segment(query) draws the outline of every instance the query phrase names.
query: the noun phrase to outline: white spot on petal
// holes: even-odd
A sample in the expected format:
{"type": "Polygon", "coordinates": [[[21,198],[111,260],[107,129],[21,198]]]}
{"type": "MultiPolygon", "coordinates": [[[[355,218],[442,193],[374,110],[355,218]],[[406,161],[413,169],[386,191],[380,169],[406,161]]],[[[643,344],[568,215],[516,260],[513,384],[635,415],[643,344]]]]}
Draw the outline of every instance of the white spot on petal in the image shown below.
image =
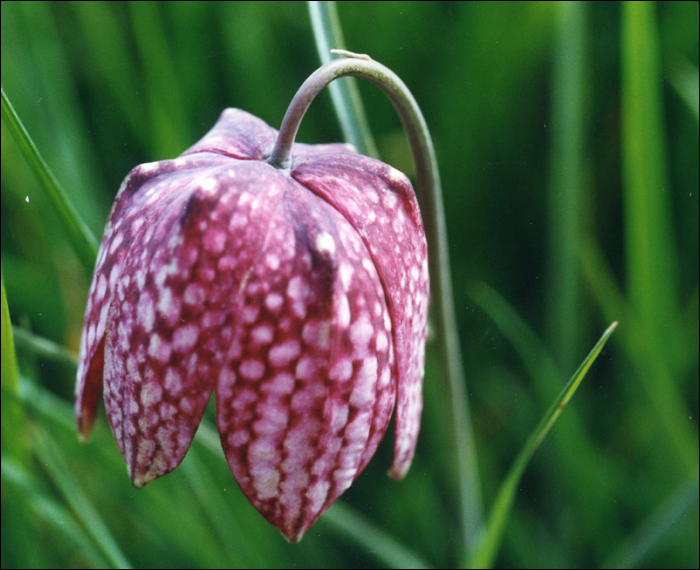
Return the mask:
{"type": "Polygon", "coordinates": [[[316,512],[321,509],[328,495],[328,492],[330,488],[330,481],[324,480],[320,480],[312,486],[307,493],[307,497],[310,503],[309,507],[311,512],[316,512]]]}
{"type": "Polygon", "coordinates": [[[280,479],[280,471],[268,467],[263,473],[259,474],[255,477],[254,482],[258,500],[267,500],[276,497],[278,493],[277,489],[280,479]]]}
{"type": "Polygon", "coordinates": [[[271,311],[275,312],[279,310],[283,303],[283,299],[282,295],[276,292],[272,292],[266,296],[265,303],[266,308],[271,311]]]}
{"type": "Polygon", "coordinates": [[[178,396],[182,389],[182,377],[179,371],[175,368],[169,367],[166,371],[164,380],[165,384],[165,388],[170,394],[174,396],[178,396]]]}
{"type": "Polygon", "coordinates": [[[308,283],[300,276],[294,276],[289,282],[287,289],[287,294],[292,302],[292,310],[296,316],[303,319],[306,315],[306,299],[308,295],[308,283]]]}
{"type": "Polygon", "coordinates": [[[347,327],[350,323],[350,308],[347,296],[344,293],[338,296],[335,309],[336,312],[338,325],[342,328],[347,327]]]}
{"type": "Polygon", "coordinates": [[[320,234],[316,237],[315,243],[316,249],[320,252],[326,252],[332,254],[335,252],[336,246],[335,242],[333,238],[330,234],[324,232],[320,234]]]}
{"type": "Polygon", "coordinates": [[[195,345],[199,336],[199,330],[197,326],[193,324],[180,327],[173,332],[173,343],[175,351],[184,352],[189,352],[195,345]]]}
{"type": "Polygon", "coordinates": [[[351,281],[354,271],[351,265],[347,263],[341,263],[339,269],[339,274],[342,286],[345,291],[348,291],[351,283],[351,281]]]}
{"type": "Polygon", "coordinates": [[[171,348],[170,344],[162,339],[158,334],[154,334],[150,339],[148,352],[150,356],[163,363],[168,362],[171,354],[171,348]]]}
{"type": "Polygon", "coordinates": [[[272,253],[268,253],[265,258],[266,265],[274,271],[278,269],[280,264],[280,259],[276,254],[272,253]]]}
{"type": "Polygon", "coordinates": [[[155,382],[150,382],[142,386],[141,393],[141,402],[145,408],[146,407],[151,406],[158,403],[162,398],[162,389],[161,385],[155,382]]]}
{"type": "Polygon", "coordinates": [[[362,352],[366,351],[369,342],[374,332],[374,328],[366,314],[363,314],[352,326],[350,330],[350,338],[356,352],[362,352]]]}
{"type": "Polygon", "coordinates": [[[235,269],[237,262],[236,258],[232,256],[224,256],[219,259],[217,264],[217,268],[221,271],[229,271],[235,269]]]}
{"type": "Polygon", "coordinates": [[[257,321],[260,314],[260,307],[253,305],[246,305],[241,312],[241,317],[243,322],[248,323],[253,323],[257,321]]]}
{"type": "Polygon", "coordinates": [[[313,358],[306,356],[302,356],[299,360],[296,366],[295,373],[296,378],[300,380],[308,381],[313,379],[317,371],[317,366],[313,358]]]}
{"type": "Polygon", "coordinates": [[[194,411],[195,403],[191,398],[185,397],[180,400],[179,405],[180,409],[182,409],[186,414],[190,415],[194,411]]]}
{"type": "Polygon", "coordinates": [[[388,345],[388,341],[386,333],[383,331],[379,331],[377,335],[376,342],[376,349],[379,353],[385,351],[388,345]]]}
{"type": "Polygon", "coordinates": [[[216,190],[217,186],[217,181],[213,178],[207,178],[202,182],[200,186],[203,191],[207,193],[212,193],[216,190]]]}
{"type": "Polygon", "coordinates": [[[189,283],[185,289],[184,294],[184,300],[185,304],[192,305],[198,305],[204,302],[206,297],[206,293],[203,287],[197,283],[189,283]]]}
{"type": "Polygon", "coordinates": [[[159,163],[157,162],[151,162],[149,163],[145,163],[140,165],[138,168],[142,174],[146,174],[158,169],[159,163]]]}
{"type": "Polygon", "coordinates": [[[206,250],[213,254],[220,254],[224,249],[226,243],[227,233],[216,227],[210,227],[203,236],[203,245],[206,250]]]}
{"type": "Polygon", "coordinates": [[[272,326],[268,325],[260,325],[251,330],[251,338],[254,344],[261,345],[268,344],[273,340],[274,334],[274,330],[272,326]]]}
{"type": "Polygon", "coordinates": [[[97,302],[103,299],[106,291],[107,285],[107,281],[104,275],[102,273],[99,277],[97,287],[97,302]]]}
{"type": "Polygon", "coordinates": [[[328,375],[330,379],[340,382],[346,381],[351,377],[353,369],[351,360],[346,358],[342,358],[335,363],[330,370],[328,375]]]}
{"type": "Polygon", "coordinates": [[[229,223],[229,229],[236,230],[246,225],[247,223],[247,219],[246,215],[240,212],[236,212],[232,217],[229,223]]]}
{"type": "Polygon", "coordinates": [[[265,371],[265,366],[261,361],[254,359],[247,359],[242,362],[239,368],[239,372],[243,378],[253,381],[258,380],[262,377],[265,371]]]}
{"type": "Polygon", "coordinates": [[[328,348],[330,337],[330,322],[326,320],[320,321],[316,320],[312,320],[305,323],[302,332],[302,339],[306,344],[314,346],[322,350],[328,348]]]}
{"type": "Polygon", "coordinates": [[[355,379],[354,386],[350,399],[351,404],[359,408],[366,406],[373,401],[375,393],[374,387],[377,379],[377,358],[373,356],[368,358],[364,359],[355,379]]]}
{"type": "Polygon", "coordinates": [[[180,314],[180,298],[173,298],[172,291],[168,286],[162,290],[158,305],[158,310],[172,326],[178,321],[180,314]]]}
{"type": "Polygon", "coordinates": [[[239,447],[244,445],[248,442],[250,438],[250,433],[246,430],[239,430],[229,435],[228,440],[229,445],[233,447],[239,447]]]}
{"type": "Polygon", "coordinates": [[[398,200],[396,194],[392,192],[388,192],[384,195],[383,202],[384,206],[389,209],[390,209],[394,208],[398,200]]]}
{"type": "Polygon", "coordinates": [[[137,309],[137,322],[144,328],[145,332],[149,333],[152,331],[155,320],[155,309],[154,304],[150,295],[144,292],[140,297],[137,309]]]}
{"type": "Polygon", "coordinates": [[[276,345],[271,348],[268,355],[268,360],[271,365],[277,367],[288,366],[293,360],[299,356],[300,352],[300,344],[298,340],[292,339],[276,345]]]}
{"type": "Polygon", "coordinates": [[[294,377],[290,374],[286,372],[281,372],[275,376],[272,380],[263,385],[263,389],[271,394],[278,395],[286,395],[290,394],[294,391],[295,383],[294,377]]]}
{"type": "Polygon", "coordinates": [[[387,365],[380,376],[379,381],[379,387],[382,388],[386,387],[389,383],[391,379],[391,368],[387,365]]]}

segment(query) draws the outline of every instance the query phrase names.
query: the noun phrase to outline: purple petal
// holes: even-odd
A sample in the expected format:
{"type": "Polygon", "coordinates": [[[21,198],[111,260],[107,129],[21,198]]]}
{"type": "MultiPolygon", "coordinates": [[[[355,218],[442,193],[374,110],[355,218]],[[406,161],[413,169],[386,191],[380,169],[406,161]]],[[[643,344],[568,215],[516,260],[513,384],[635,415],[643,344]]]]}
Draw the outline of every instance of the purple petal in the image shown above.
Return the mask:
{"type": "Polygon", "coordinates": [[[240,109],[230,108],[224,110],[214,127],[199,141],[185,152],[183,156],[208,152],[225,155],[234,158],[259,160],[268,156],[275,141],[277,132],[260,119],[240,109]]]}
{"type": "Polygon", "coordinates": [[[410,466],[418,435],[422,405],[421,397],[429,294],[427,248],[420,214],[413,190],[406,176],[386,164],[360,155],[336,154],[323,154],[296,159],[292,168],[292,177],[323,198],[345,216],[363,238],[383,284],[392,321],[398,376],[398,396],[394,460],[390,473],[397,478],[403,477],[410,466]]]}
{"type": "Polygon", "coordinates": [[[196,169],[214,165],[222,160],[215,156],[181,159],[141,165],[133,169],[121,185],[110,214],[100,249],[89,293],[83,329],[76,386],[76,415],[79,433],[82,439],[87,439],[96,414],[97,405],[103,382],[105,328],[112,299],[123,268],[124,257],[130,246],[133,234],[144,228],[150,218],[164,206],[167,200],[163,201],[158,194],[151,194],[148,200],[142,200],[145,186],[152,187],[154,178],[162,179],[165,175],[176,188],[189,169],[196,169]],[[133,206],[138,199],[138,207],[133,206]]]}
{"type": "Polygon", "coordinates": [[[384,434],[394,405],[395,388],[391,380],[393,359],[388,315],[381,284],[362,240],[342,216],[322,200],[287,178],[286,188],[279,201],[265,200],[246,213],[247,227],[263,238],[247,243],[255,262],[248,267],[230,358],[217,384],[217,417],[224,450],[236,480],[253,505],[291,541],[295,543],[364,468],[384,434]]]}

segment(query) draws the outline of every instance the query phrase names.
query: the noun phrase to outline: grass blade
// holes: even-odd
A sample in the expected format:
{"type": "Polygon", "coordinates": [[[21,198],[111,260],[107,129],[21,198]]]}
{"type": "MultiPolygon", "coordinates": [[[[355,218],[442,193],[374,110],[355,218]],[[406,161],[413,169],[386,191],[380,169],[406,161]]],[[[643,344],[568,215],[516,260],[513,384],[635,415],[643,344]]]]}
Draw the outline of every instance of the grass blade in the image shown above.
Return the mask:
{"type": "MultiPolygon", "coordinates": [[[[567,423],[559,428],[553,436],[562,471],[572,489],[579,490],[572,498],[583,513],[588,508],[595,511],[599,517],[613,516],[613,508],[605,491],[601,488],[600,481],[616,478],[617,466],[607,458],[602,456],[591,440],[589,428],[582,419],[577,408],[568,413],[567,423]],[[582,464],[590,467],[582,470],[582,464]]],[[[560,389],[563,370],[555,361],[542,340],[510,303],[496,291],[483,282],[475,282],[469,289],[470,296],[475,302],[490,318],[504,337],[508,340],[523,363],[541,406],[547,406],[551,400],[551,395],[560,389]]]]}
{"type": "Polygon", "coordinates": [[[132,568],[116,542],[99,514],[87,498],[87,494],[82,492],[76,485],[61,457],[54,442],[48,432],[41,428],[37,427],[35,433],[34,444],[37,452],[53,481],[60,490],[71,507],[91,537],[112,565],[116,568],[132,568]]]}
{"type": "Polygon", "coordinates": [[[98,244],[92,233],[82,219],[44,160],[11,104],[4,90],[2,90],[2,118],[25,158],[28,164],[44,189],[49,203],[54,211],[70,244],[85,270],[87,275],[92,274],[97,252],[98,244]]]}
{"type": "Polygon", "coordinates": [[[700,121],[700,74],[697,66],[685,59],[680,58],[676,61],[672,67],[669,74],[669,81],[689,110],[696,122],[700,121]]]}
{"type": "Polygon", "coordinates": [[[160,5],[153,3],[129,2],[129,8],[136,46],[145,69],[141,80],[148,104],[150,118],[151,146],[158,160],[177,156],[191,144],[192,139],[188,127],[187,112],[184,105],[178,75],[167,40],[167,36],[160,5]]]}
{"type": "MultiPolygon", "coordinates": [[[[48,471],[51,478],[60,490],[98,549],[115,568],[127,568],[131,567],[98,513],[83,493],[78,489],[59,453],[56,444],[41,425],[46,426],[46,420],[56,424],[63,431],[73,433],[75,429],[71,406],[44,389],[36,386],[30,381],[23,382],[21,393],[6,390],[4,368],[6,360],[3,352],[3,406],[8,402],[22,402],[43,417],[41,423],[37,423],[34,432],[34,448],[48,471]]],[[[20,336],[23,348],[34,349],[36,354],[54,359],[64,364],[76,367],[78,362],[52,341],[27,333],[20,336]]],[[[55,513],[57,509],[47,502],[46,509],[55,513]]],[[[30,495],[36,500],[36,492],[30,495]]],[[[92,556],[92,549],[87,553],[92,556]]],[[[81,538],[75,535],[76,541],[81,538]]],[[[5,328],[3,324],[3,340],[5,328]]],[[[7,450],[3,443],[3,451],[7,450]]]]}
{"type": "MultiPolygon", "coordinates": [[[[367,118],[357,85],[357,81],[353,78],[346,78],[342,81],[333,82],[329,87],[333,103],[345,140],[354,145],[357,151],[361,154],[377,158],[378,152],[370,130],[367,118]]],[[[324,64],[331,60],[331,49],[346,49],[338,16],[336,4],[334,1],[310,1],[308,4],[315,40],[321,63],[324,64]]]]}
{"type": "Polygon", "coordinates": [[[23,505],[33,513],[33,520],[38,520],[54,532],[63,542],[74,545],[75,549],[95,568],[103,568],[108,566],[107,561],[92,543],[83,529],[72,514],[67,509],[52,498],[43,491],[40,484],[33,475],[11,459],[2,456],[2,475],[3,485],[10,485],[13,491],[24,498],[23,505]]]}
{"type": "MultiPolygon", "coordinates": [[[[192,445],[188,451],[188,460],[183,462],[180,467],[184,472],[193,493],[196,497],[199,505],[211,524],[216,534],[216,538],[226,550],[232,565],[243,568],[266,568],[272,565],[266,556],[267,552],[259,552],[245,540],[238,540],[235,544],[231,544],[231,537],[245,537],[246,533],[240,520],[236,518],[228,504],[229,502],[222,491],[216,484],[207,467],[207,462],[200,452],[199,445],[192,445]]],[[[221,445],[216,450],[217,456],[222,457],[221,445]]]]}
{"type": "Polygon", "coordinates": [[[549,204],[549,298],[553,300],[548,306],[549,337],[554,340],[553,353],[564,370],[575,367],[576,351],[581,333],[580,288],[580,275],[575,251],[583,230],[585,186],[584,163],[587,87],[586,80],[586,4],[582,2],[566,2],[559,5],[561,13],[554,66],[550,165],[549,204]]]}
{"type": "Polygon", "coordinates": [[[0,319],[1,327],[1,382],[2,392],[16,397],[12,398],[3,397],[1,408],[2,452],[10,457],[17,455],[21,451],[23,434],[20,426],[23,422],[23,415],[21,407],[16,398],[19,390],[19,380],[14,341],[4,283],[4,279],[0,275],[1,291],[0,307],[1,311],[0,319]]]}
{"type": "Polygon", "coordinates": [[[130,47],[123,25],[117,16],[118,13],[114,6],[107,3],[96,2],[86,3],[76,1],[71,3],[72,10],[83,37],[85,48],[85,57],[90,63],[91,78],[94,82],[96,91],[102,86],[109,89],[116,105],[129,126],[130,130],[145,149],[149,142],[149,126],[146,118],[146,112],[140,98],[136,67],[132,65],[114,65],[114,54],[123,54],[124,59],[131,56],[130,47]]]}
{"type": "MultiPolygon", "coordinates": [[[[692,425],[684,419],[688,417],[687,406],[680,393],[673,384],[675,379],[682,374],[689,374],[697,361],[697,352],[682,351],[672,363],[657,355],[656,346],[649,347],[646,329],[638,320],[639,316],[624,298],[614,278],[612,271],[603,254],[593,241],[584,239],[579,248],[579,256],[583,274],[605,317],[612,318],[622,316],[627,324],[627,332],[621,339],[621,345],[636,368],[638,377],[650,398],[650,402],[658,415],[669,440],[673,445],[669,448],[675,455],[674,459],[685,469],[692,470],[697,467],[698,459],[697,435],[692,425]]],[[[697,325],[691,324],[685,330],[697,330],[697,325]]],[[[663,330],[671,330],[668,326],[663,330]]]]}
{"type": "Polygon", "coordinates": [[[467,568],[491,568],[499,549],[510,511],[516,495],[519,482],[531,458],[573,395],[593,363],[600,353],[618,323],[614,322],[608,328],[564,388],[540,422],[519,454],[500,488],[488,519],[485,533],[474,554],[466,564],[467,568]]]}
{"type": "Polygon", "coordinates": [[[18,350],[28,352],[36,356],[45,358],[71,368],[75,369],[77,365],[77,356],[62,346],[48,339],[39,336],[19,327],[12,327],[12,331],[15,339],[18,350]]]}
{"type": "Polygon", "coordinates": [[[363,545],[367,551],[373,554],[388,566],[392,568],[418,569],[431,568],[425,561],[370,522],[363,516],[347,505],[337,501],[324,515],[321,520],[337,533],[363,545]]]}
{"type": "MultiPolygon", "coordinates": [[[[667,331],[679,330],[674,321],[678,316],[677,293],[677,267],[676,252],[672,237],[672,216],[668,183],[662,109],[660,49],[655,20],[655,4],[650,2],[628,2],[623,4],[622,57],[623,155],[626,270],[629,298],[648,339],[648,349],[657,352],[658,357],[664,359],[664,351],[653,347],[673,348],[674,344],[673,335],[668,335],[667,331]]],[[[672,384],[663,388],[669,390],[676,390],[672,384]]]]}
{"type": "Polygon", "coordinates": [[[561,372],[557,365],[543,343],[535,332],[508,302],[505,298],[487,284],[481,281],[474,281],[468,288],[469,295],[496,325],[501,334],[510,342],[521,359],[528,373],[544,390],[548,390],[550,395],[555,386],[559,386],[561,372]]]}
{"type": "Polygon", "coordinates": [[[683,484],[647,518],[637,532],[607,561],[600,567],[605,568],[636,568],[654,548],[661,545],[661,541],[670,530],[682,522],[685,513],[694,507],[697,511],[699,493],[698,472],[683,484]]]}
{"type": "Polygon", "coordinates": [[[623,6],[622,55],[623,160],[627,284],[630,302],[638,328],[634,350],[641,357],[643,381],[683,464],[690,469],[697,466],[697,437],[682,419],[688,416],[688,410],[678,385],[674,369],[688,349],[679,313],[678,294],[678,264],[672,229],[674,224],[668,182],[662,101],[661,51],[655,16],[655,4],[647,2],[627,2],[623,6]]]}

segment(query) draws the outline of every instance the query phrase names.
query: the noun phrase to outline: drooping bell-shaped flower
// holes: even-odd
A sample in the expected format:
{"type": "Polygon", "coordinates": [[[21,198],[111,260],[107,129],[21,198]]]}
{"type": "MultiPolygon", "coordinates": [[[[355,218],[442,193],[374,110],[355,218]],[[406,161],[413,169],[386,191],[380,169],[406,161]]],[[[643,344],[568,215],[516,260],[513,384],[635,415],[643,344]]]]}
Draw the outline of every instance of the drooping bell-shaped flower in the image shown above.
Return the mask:
{"type": "Polygon", "coordinates": [[[298,540],[364,469],[378,448],[396,404],[396,440],[392,476],[402,478],[411,463],[419,427],[429,291],[425,236],[414,193],[406,176],[386,164],[357,154],[344,145],[293,145],[291,167],[282,170],[266,162],[278,133],[258,118],[237,109],[227,109],[210,132],[179,158],[135,167],[122,184],[108,220],[90,290],[84,326],[76,391],[76,411],[80,435],[87,438],[103,386],[108,419],[136,488],[176,468],[188,450],[213,390],[222,446],[233,475],[250,502],[293,543],[298,540]]]}

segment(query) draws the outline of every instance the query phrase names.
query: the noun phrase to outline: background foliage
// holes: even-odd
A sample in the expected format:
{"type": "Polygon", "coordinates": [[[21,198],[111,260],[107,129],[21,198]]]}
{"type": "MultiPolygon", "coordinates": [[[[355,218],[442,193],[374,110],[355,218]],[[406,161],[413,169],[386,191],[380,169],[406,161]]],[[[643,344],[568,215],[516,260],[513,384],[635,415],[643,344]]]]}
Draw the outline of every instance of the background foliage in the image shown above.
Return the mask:
{"type": "MultiPolygon", "coordinates": [[[[368,54],[393,69],[412,90],[431,128],[443,176],[456,301],[486,510],[531,429],[605,327],[616,318],[622,324],[584,386],[535,457],[522,482],[497,563],[501,567],[698,566],[698,2],[666,2],[646,11],[618,3],[342,2],[338,8],[348,49],[368,54]]],[[[74,369],[69,355],[77,351],[89,279],[58,228],[41,189],[2,123],[2,271],[17,348],[19,377],[12,361],[3,312],[2,403],[2,567],[83,567],[131,565],[141,567],[372,567],[389,564],[385,542],[375,552],[359,546],[344,530],[358,511],[360,530],[373,523],[416,555],[405,563],[460,564],[451,463],[438,384],[439,364],[429,357],[424,420],[416,460],[406,480],[397,485],[386,477],[392,436],[342,501],[355,510],[328,512],[298,546],[290,546],[246,503],[227,468],[213,430],[202,430],[180,469],[136,493],[102,414],[90,445],[78,445],[71,415],[74,369]],[[26,338],[27,331],[55,342],[65,353],[26,338]]],[[[296,88],[319,64],[304,2],[62,2],[2,2],[2,85],[41,152],[92,231],[100,237],[115,190],[133,165],[176,156],[204,135],[227,105],[243,108],[277,127],[296,88]]],[[[411,174],[412,165],[398,118],[378,89],[359,85],[382,159],[411,174]]],[[[304,120],[298,140],[318,143],[342,138],[328,95],[320,97],[304,120]]]]}

